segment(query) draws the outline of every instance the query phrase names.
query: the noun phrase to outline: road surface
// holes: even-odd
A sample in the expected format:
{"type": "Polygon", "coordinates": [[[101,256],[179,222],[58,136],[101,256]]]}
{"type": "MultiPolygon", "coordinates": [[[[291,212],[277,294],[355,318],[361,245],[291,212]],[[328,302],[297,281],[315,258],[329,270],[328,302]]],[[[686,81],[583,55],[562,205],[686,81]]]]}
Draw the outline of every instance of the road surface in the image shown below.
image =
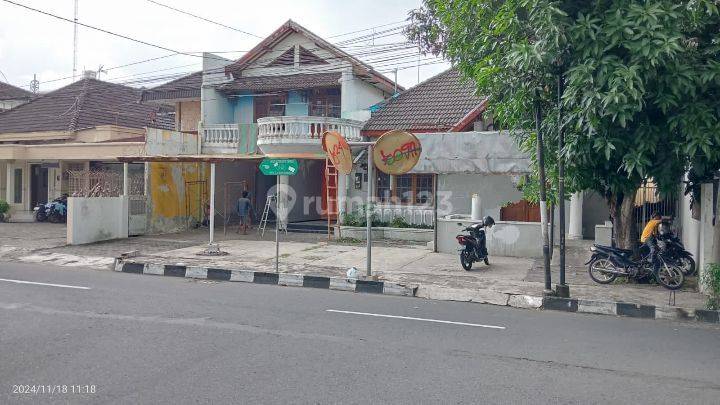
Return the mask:
{"type": "Polygon", "coordinates": [[[482,305],[276,286],[199,281],[74,268],[0,263],[0,403],[40,402],[145,403],[658,403],[718,403],[720,399],[720,327],[708,325],[528,310],[482,305]]]}

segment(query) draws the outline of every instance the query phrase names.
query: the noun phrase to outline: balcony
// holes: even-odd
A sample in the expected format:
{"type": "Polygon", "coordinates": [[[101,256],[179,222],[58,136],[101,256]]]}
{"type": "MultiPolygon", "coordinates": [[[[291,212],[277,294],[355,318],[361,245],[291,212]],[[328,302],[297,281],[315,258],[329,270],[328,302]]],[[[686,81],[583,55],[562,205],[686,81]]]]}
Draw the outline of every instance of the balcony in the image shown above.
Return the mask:
{"type": "Polygon", "coordinates": [[[202,140],[202,154],[253,154],[257,153],[258,128],[257,124],[217,124],[213,125],[203,125],[201,130],[202,140]]]}
{"type": "Polygon", "coordinates": [[[318,156],[324,155],[321,145],[321,136],[324,131],[336,131],[343,135],[348,141],[362,141],[361,130],[363,122],[353,120],[327,117],[307,116],[279,116],[258,119],[258,133],[257,144],[263,154],[272,155],[303,156],[313,155],[318,156]]]}

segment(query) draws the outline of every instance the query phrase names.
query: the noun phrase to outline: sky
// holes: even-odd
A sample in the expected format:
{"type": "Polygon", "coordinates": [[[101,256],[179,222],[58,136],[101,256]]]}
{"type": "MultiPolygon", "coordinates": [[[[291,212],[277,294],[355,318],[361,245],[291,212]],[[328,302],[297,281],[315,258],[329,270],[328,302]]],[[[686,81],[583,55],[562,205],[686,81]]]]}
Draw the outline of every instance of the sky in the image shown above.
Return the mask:
{"type": "MultiPolygon", "coordinates": [[[[420,6],[421,0],[367,0],[363,1],[317,0],[154,0],[173,7],[261,37],[256,37],[185,15],[156,4],[151,0],[79,0],[78,21],[119,34],[181,52],[219,52],[222,57],[237,59],[290,18],[333,44],[346,40],[345,50],[358,53],[359,57],[393,80],[393,68],[398,68],[398,83],[405,87],[410,87],[448,68],[448,64],[437,58],[415,56],[413,48],[403,49],[390,54],[381,50],[385,47],[403,47],[404,38],[400,31],[409,10],[420,6]],[[380,25],[375,30],[373,45],[373,31],[368,29],[380,25]]],[[[37,75],[40,91],[45,92],[71,83],[73,60],[73,24],[14,5],[0,0],[0,80],[29,90],[33,75],[37,75]]],[[[150,87],[201,68],[201,58],[192,56],[177,55],[124,67],[117,67],[130,63],[174,54],[172,52],[120,38],[79,26],[78,31],[78,71],[103,69],[99,79],[131,85],[150,87]]],[[[74,0],[11,0],[17,3],[73,20],[74,0]]]]}

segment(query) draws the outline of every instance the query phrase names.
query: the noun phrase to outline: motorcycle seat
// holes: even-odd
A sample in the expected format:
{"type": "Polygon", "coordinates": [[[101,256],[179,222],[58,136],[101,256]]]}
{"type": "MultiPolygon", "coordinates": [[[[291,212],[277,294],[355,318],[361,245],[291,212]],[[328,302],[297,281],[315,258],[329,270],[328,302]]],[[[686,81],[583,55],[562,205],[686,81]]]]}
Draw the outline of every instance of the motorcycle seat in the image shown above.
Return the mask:
{"type": "Polygon", "coordinates": [[[602,245],[594,244],[595,247],[601,250],[610,251],[616,252],[628,255],[630,255],[634,252],[631,250],[618,248],[616,247],[602,245]]]}

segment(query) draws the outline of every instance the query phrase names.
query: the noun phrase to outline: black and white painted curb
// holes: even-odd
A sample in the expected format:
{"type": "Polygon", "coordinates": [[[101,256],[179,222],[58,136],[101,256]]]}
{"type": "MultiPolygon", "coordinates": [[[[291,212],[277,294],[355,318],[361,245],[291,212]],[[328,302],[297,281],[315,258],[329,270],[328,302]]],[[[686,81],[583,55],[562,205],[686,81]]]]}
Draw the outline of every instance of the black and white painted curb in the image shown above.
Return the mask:
{"type": "MultiPolygon", "coordinates": [[[[341,278],[296,274],[265,272],[180,265],[143,263],[117,259],[114,265],[114,270],[119,272],[224,281],[326,289],[365,293],[383,294],[398,296],[418,296],[431,299],[448,300],[458,300],[448,295],[418,293],[419,286],[409,286],[392,282],[341,278]]],[[[663,306],[643,305],[619,302],[512,294],[489,291],[484,291],[483,296],[472,299],[473,302],[529,309],[535,309],[652,319],[691,321],[720,324],[720,311],[663,306]]]]}
{"type": "Polygon", "coordinates": [[[341,278],[295,274],[254,271],[178,265],[143,263],[128,261],[116,260],[114,270],[120,272],[211,280],[219,281],[242,282],[261,284],[271,284],[285,286],[303,287],[346,291],[362,293],[381,294],[399,296],[415,296],[418,287],[382,281],[341,278]]]}
{"type": "Polygon", "coordinates": [[[718,324],[720,323],[720,311],[700,309],[691,309],[669,306],[642,305],[631,303],[601,301],[554,297],[542,297],[542,309],[571,312],[597,314],[650,319],[665,319],[670,320],[693,321],[718,324]]]}

